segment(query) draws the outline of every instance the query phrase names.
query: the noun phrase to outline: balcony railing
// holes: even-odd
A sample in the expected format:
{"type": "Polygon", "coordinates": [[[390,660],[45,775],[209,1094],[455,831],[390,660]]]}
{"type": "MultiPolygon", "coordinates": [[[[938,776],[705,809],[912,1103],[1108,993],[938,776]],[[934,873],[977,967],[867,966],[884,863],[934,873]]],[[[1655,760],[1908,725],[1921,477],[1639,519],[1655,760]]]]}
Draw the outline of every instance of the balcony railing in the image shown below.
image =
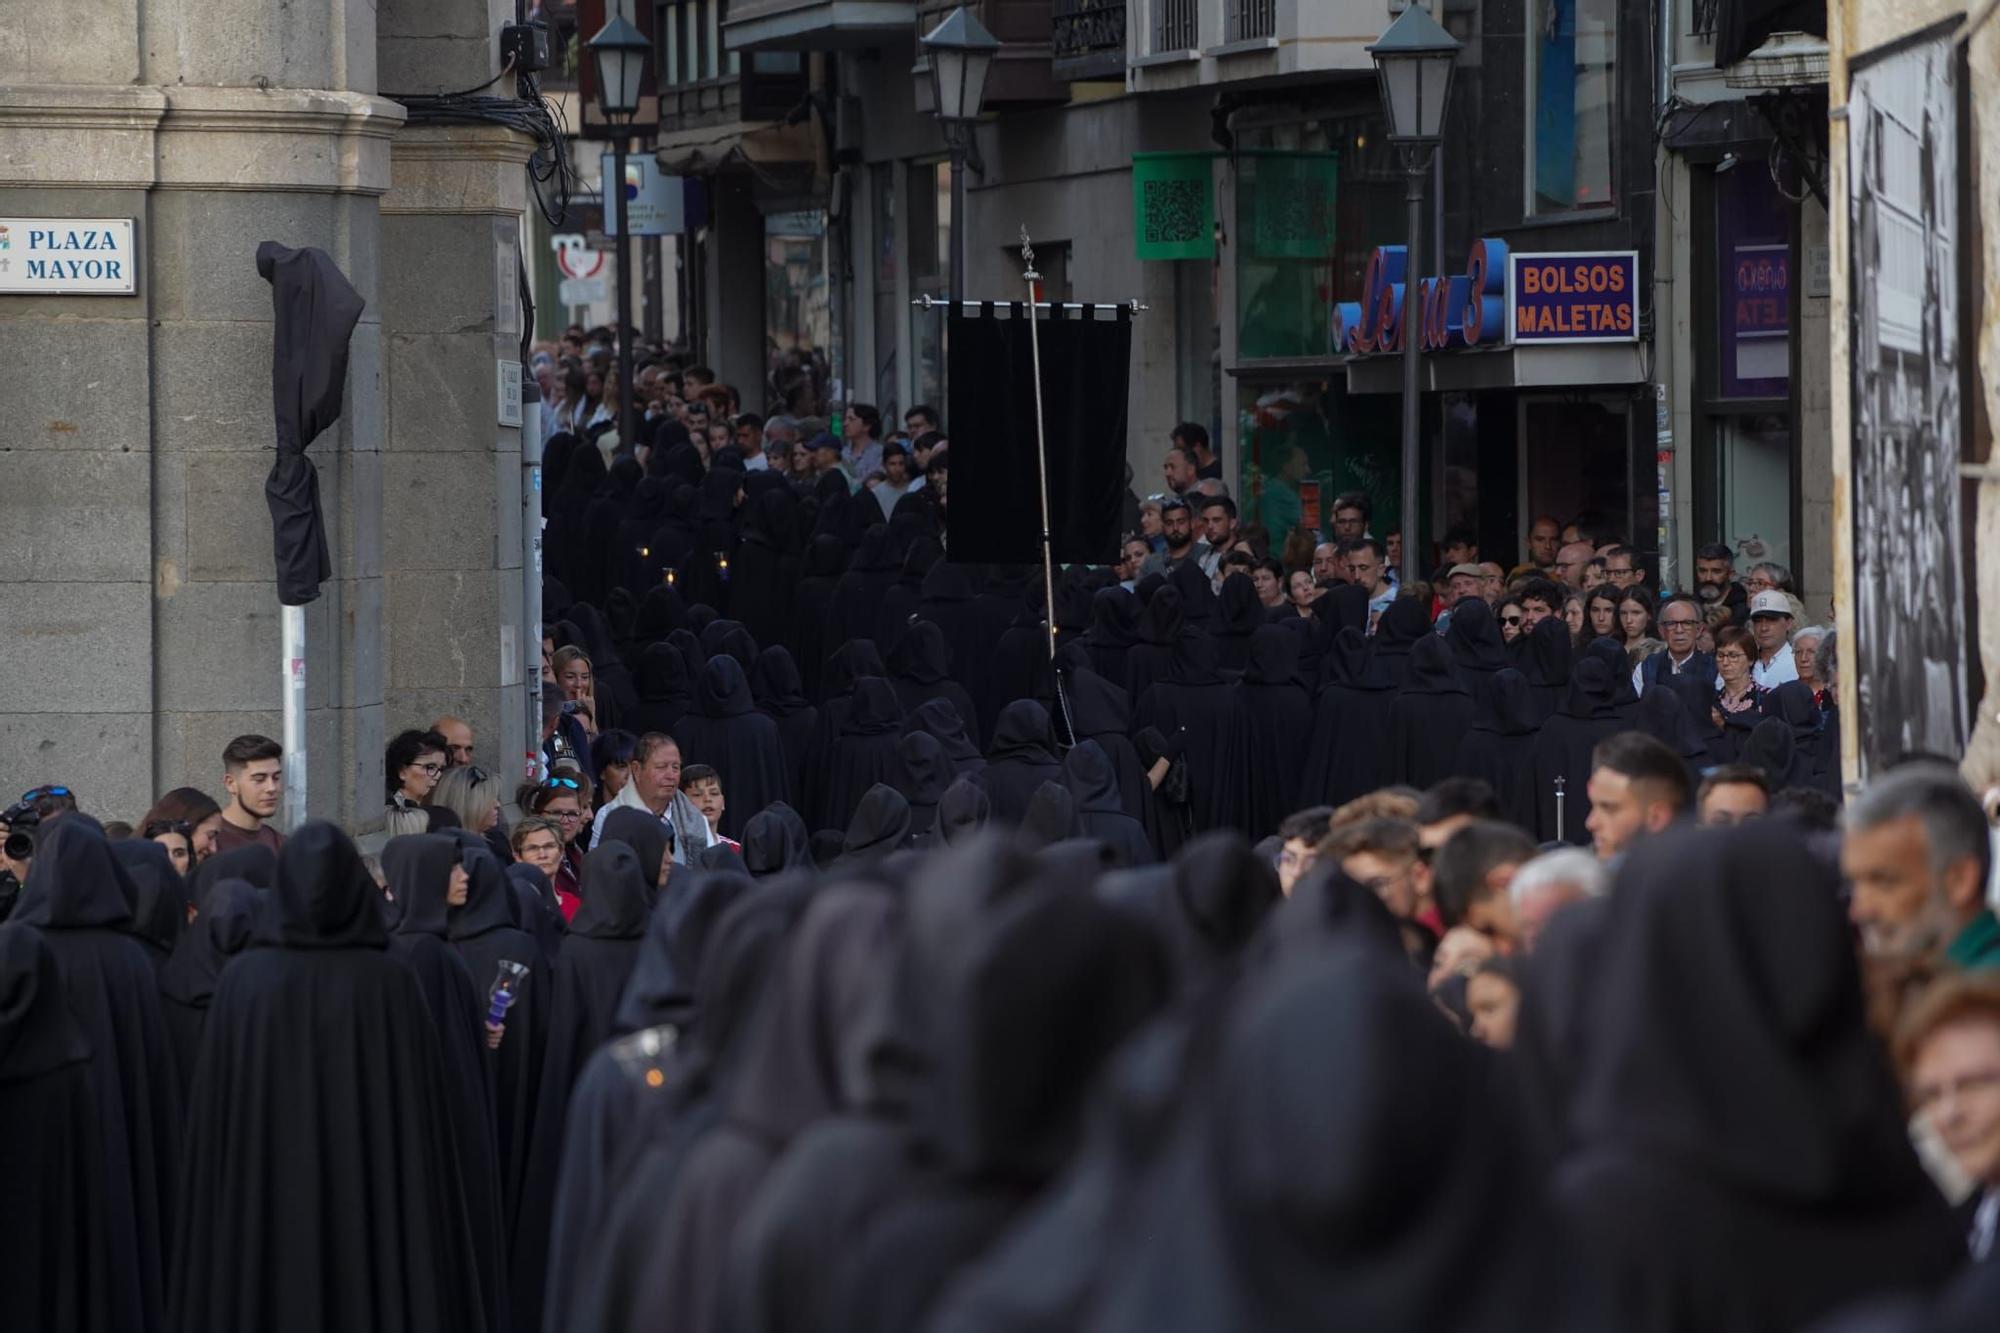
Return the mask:
{"type": "Polygon", "coordinates": [[[1153,14],[1151,52],[1156,53],[1197,49],[1199,45],[1199,0],[1152,0],[1153,14]]]}
{"type": "Polygon", "coordinates": [[[1231,43],[1275,37],[1276,31],[1277,0],[1227,0],[1226,41],[1231,43]]]}

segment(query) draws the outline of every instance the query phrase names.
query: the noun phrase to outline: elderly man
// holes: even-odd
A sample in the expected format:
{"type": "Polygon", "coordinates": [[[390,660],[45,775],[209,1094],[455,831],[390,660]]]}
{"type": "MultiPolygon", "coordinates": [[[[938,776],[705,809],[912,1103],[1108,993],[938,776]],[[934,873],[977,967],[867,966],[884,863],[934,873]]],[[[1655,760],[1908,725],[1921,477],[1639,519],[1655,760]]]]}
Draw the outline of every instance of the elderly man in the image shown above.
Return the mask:
{"type": "Polygon", "coordinates": [[[1538,856],[1520,867],[1507,886],[1516,935],[1523,952],[1531,952],[1548,922],[1564,905],[1604,896],[1610,881],[1602,863],[1581,848],[1566,848],[1538,856]]]}
{"type": "Polygon", "coordinates": [[[1333,542],[1321,542],[1316,545],[1313,552],[1311,572],[1314,583],[1321,586],[1337,582],[1345,582],[1347,575],[1344,561],[1341,557],[1338,544],[1333,542]]]}
{"type": "Polygon", "coordinates": [[[1860,930],[1864,950],[1873,957],[1914,964],[1937,958],[1965,970],[2000,969],[2000,922],[1984,903],[1992,852],[1985,813],[1957,772],[1940,764],[1913,764],[1892,771],[1847,805],[1841,858],[1843,872],[1853,886],[1848,914],[1860,930]]]}
{"type": "Polygon", "coordinates": [[[1575,591],[1585,591],[1585,574],[1596,550],[1587,542],[1572,542],[1560,548],[1553,569],[1554,577],[1575,591]]]}
{"type": "Polygon", "coordinates": [[[461,718],[448,715],[439,718],[432,724],[431,730],[446,741],[447,768],[469,767],[475,761],[475,738],[471,726],[461,718]]]}
{"type": "Polygon", "coordinates": [[[1789,641],[1794,623],[1791,604],[1784,593],[1772,590],[1755,593],[1750,602],[1750,632],[1759,650],[1752,667],[1753,680],[1760,689],[1768,690],[1799,678],[1793,652],[1789,641]]]}

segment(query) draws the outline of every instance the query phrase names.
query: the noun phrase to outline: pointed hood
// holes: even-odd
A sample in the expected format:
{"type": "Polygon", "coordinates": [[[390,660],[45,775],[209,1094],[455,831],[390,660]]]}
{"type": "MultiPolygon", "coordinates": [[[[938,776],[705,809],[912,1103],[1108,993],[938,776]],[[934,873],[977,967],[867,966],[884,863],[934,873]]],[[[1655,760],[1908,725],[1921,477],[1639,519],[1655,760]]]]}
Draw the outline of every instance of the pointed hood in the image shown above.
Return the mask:
{"type": "Polygon", "coordinates": [[[728,619],[717,619],[704,628],[698,639],[705,657],[711,659],[719,654],[729,656],[739,664],[746,678],[754,669],[759,649],[755,639],[744,625],[737,621],[728,619]]]}
{"type": "Polygon", "coordinates": [[[989,762],[1011,759],[1040,764],[1056,765],[1055,744],[1050,719],[1045,707],[1033,700],[1015,700],[1002,710],[996,722],[993,740],[988,752],[989,762]]]}
{"type": "Polygon", "coordinates": [[[991,816],[990,800],[984,788],[969,778],[961,776],[948,787],[939,802],[937,823],[946,844],[955,844],[972,839],[985,827],[991,816]]]}
{"type": "Polygon", "coordinates": [[[789,650],[780,644],[761,650],[750,680],[753,698],[762,710],[777,718],[789,717],[811,706],[805,698],[801,674],[789,650]]]}
{"type": "Polygon", "coordinates": [[[885,677],[887,672],[874,641],[866,639],[851,639],[839,647],[828,660],[823,676],[823,693],[828,698],[851,693],[857,680],[865,677],[885,677]]]}
{"type": "Polygon", "coordinates": [[[1267,612],[1257,594],[1254,581],[1247,575],[1237,571],[1224,579],[1218,597],[1218,621],[1215,632],[1232,636],[1248,637],[1264,624],[1267,612]]]}
{"type": "Polygon", "coordinates": [[[913,808],[934,809],[956,775],[956,771],[941,742],[924,730],[907,731],[899,742],[898,753],[904,770],[900,789],[913,808]]]}
{"type": "Polygon", "coordinates": [[[28,924],[51,929],[102,927],[131,929],[138,889],[94,821],[65,815],[39,833],[30,872],[12,919],[28,924]]]}
{"type": "Polygon", "coordinates": [[[444,937],[448,932],[450,910],[447,901],[451,871],[460,861],[459,841],[446,833],[394,837],[384,847],[380,858],[389,889],[400,912],[394,933],[405,935],[421,934],[444,937]]]}
{"type": "Polygon", "coordinates": [[[330,821],[314,820],[290,834],[279,853],[275,886],[258,934],[259,942],[289,948],[385,948],[389,940],[383,918],[381,893],[350,838],[330,821]]]}
{"type": "Polygon", "coordinates": [[[1040,783],[1030,798],[1021,825],[1022,836],[1034,846],[1044,848],[1078,835],[1081,831],[1075,800],[1068,788],[1058,781],[1048,780],[1040,783]]]}
{"type": "Polygon", "coordinates": [[[1279,625],[1265,624],[1259,626],[1250,636],[1249,660],[1243,678],[1246,683],[1261,685],[1288,685],[1301,683],[1299,662],[1301,645],[1299,635],[1279,625]]]}
{"type": "Polygon", "coordinates": [[[642,871],[638,852],[623,842],[605,841],[585,857],[580,888],[582,905],[570,923],[569,934],[573,937],[599,939],[636,939],[643,935],[651,909],[654,890],[642,871]]]}
{"type": "Polygon", "coordinates": [[[466,904],[449,910],[449,937],[455,941],[475,939],[501,929],[522,929],[523,925],[516,896],[505,870],[496,856],[485,848],[461,846],[461,861],[468,873],[468,890],[466,904]]]}
{"type": "Polygon", "coordinates": [[[676,705],[684,709],[693,703],[693,689],[681,651],[672,642],[654,642],[644,649],[638,669],[636,687],[639,698],[646,703],[676,705]]]}
{"type": "Polygon", "coordinates": [[[1090,627],[1088,633],[1090,646],[1095,649],[1116,650],[1128,648],[1140,641],[1140,625],[1144,608],[1135,594],[1118,584],[1097,591],[1092,599],[1090,627]]]}
{"type": "Polygon", "coordinates": [[[199,915],[187,928],[173,954],[160,969],[160,990],[167,999],[193,1007],[206,1007],[214,993],[226,962],[251,945],[268,893],[240,879],[226,879],[214,884],[200,905],[199,915]]]}
{"type": "Polygon", "coordinates": [[[956,706],[946,699],[938,698],[926,701],[913,712],[905,723],[905,731],[921,730],[934,737],[942,744],[956,771],[961,774],[983,768],[986,761],[968,736],[956,706]]]}
{"type": "Polygon", "coordinates": [[[855,683],[852,702],[840,731],[843,737],[893,734],[901,729],[903,717],[900,701],[890,681],[877,677],[865,677],[855,683]]]}
{"type": "Polygon", "coordinates": [[[1109,755],[1096,741],[1086,739],[1073,746],[1063,760],[1064,776],[1080,813],[1123,813],[1123,807],[1115,770],[1109,755]]]}
{"type": "Polygon", "coordinates": [[[658,884],[661,866],[671,850],[665,826],[651,811],[640,808],[618,807],[606,815],[599,846],[615,842],[631,848],[638,857],[640,870],[648,886],[658,884]]]}
{"type": "Polygon", "coordinates": [[[753,877],[762,879],[793,869],[811,870],[810,834],[801,816],[785,802],[774,802],[752,817],[746,826],[742,843],[744,864],[753,877]]]}
{"type": "Polygon", "coordinates": [[[1470,671],[1491,672],[1509,664],[1509,654],[1490,607],[1483,598],[1473,596],[1460,599],[1452,608],[1444,637],[1458,666],[1470,671]]]}
{"type": "Polygon", "coordinates": [[[651,913],[640,950],[619,1002],[613,1024],[614,1033],[630,1033],[664,1025],[686,1026],[695,1020],[703,958],[714,927],[728,909],[752,887],[740,872],[697,871],[688,873],[686,884],[677,877],[673,892],[662,898],[651,913]]]}
{"type": "Polygon", "coordinates": [[[1404,695],[1464,695],[1466,691],[1457,674],[1452,649],[1440,635],[1428,634],[1416,642],[1410,654],[1408,671],[1403,689],[1404,695]]]}
{"type": "Polygon", "coordinates": [[[1538,728],[1539,719],[1526,677],[1519,671],[1507,668],[1493,674],[1485,689],[1479,692],[1471,728],[1504,736],[1530,735],[1538,728]]]}
{"type": "Polygon", "coordinates": [[[112,853],[131,879],[135,890],[131,926],[132,932],[155,950],[171,953],[186,926],[188,903],[184,881],[174,869],[166,849],[150,839],[130,838],[111,843],[112,853]]]}
{"type": "Polygon", "coordinates": [[[942,630],[935,623],[925,620],[916,620],[909,624],[892,650],[887,665],[892,677],[928,685],[947,680],[950,674],[949,656],[942,630]]]}
{"type": "Polygon", "coordinates": [[[894,788],[878,782],[864,793],[846,830],[842,844],[843,862],[857,862],[878,859],[899,848],[908,837],[911,825],[910,805],[906,798],[894,788]]]}
{"type": "Polygon", "coordinates": [[[1560,615],[1556,614],[1543,619],[1527,635],[1522,669],[1530,685],[1540,687],[1560,687],[1569,684],[1574,648],[1569,628],[1560,615]]]}
{"type": "Polygon", "coordinates": [[[703,717],[721,719],[746,715],[756,711],[747,673],[737,658],[730,655],[718,655],[710,658],[703,671],[697,690],[697,701],[703,717]]]}
{"type": "Polygon", "coordinates": [[[0,924],[0,1087],[37,1078],[61,1067],[90,1060],[92,1051],[69,1006],[55,955],[39,931],[21,923],[0,924]]]}
{"type": "Polygon", "coordinates": [[[1569,690],[1562,712],[1573,718],[1586,719],[1608,716],[1612,710],[1612,683],[1608,669],[1600,658],[1588,656],[1573,665],[1570,675],[1569,690]]]}

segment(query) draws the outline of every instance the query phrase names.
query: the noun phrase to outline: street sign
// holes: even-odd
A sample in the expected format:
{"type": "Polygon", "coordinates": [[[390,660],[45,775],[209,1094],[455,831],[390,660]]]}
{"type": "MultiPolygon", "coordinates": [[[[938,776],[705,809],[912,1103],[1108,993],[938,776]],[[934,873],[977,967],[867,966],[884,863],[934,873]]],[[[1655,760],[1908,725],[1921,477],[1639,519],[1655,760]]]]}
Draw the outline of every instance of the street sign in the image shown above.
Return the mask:
{"type": "Polygon", "coordinates": [[[518,360],[501,358],[496,360],[497,374],[496,381],[498,397],[497,406],[498,425],[516,427],[522,426],[522,366],[518,360]]]}
{"type": "Polygon", "coordinates": [[[0,293],[46,295],[130,295],[136,291],[137,260],[131,219],[0,217],[0,293]]]}
{"type": "Polygon", "coordinates": [[[558,267],[564,277],[572,279],[591,279],[601,276],[607,262],[604,253],[590,249],[585,236],[574,233],[554,235],[550,241],[558,267]]]}
{"type": "MultiPolygon", "coordinates": [[[[684,177],[663,175],[651,154],[627,157],[625,164],[625,194],[627,221],[632,236],[657,236],[676,235],[686,230],[684,177]]],[[[615,205],[607,198],[604,208],[603,234],[614,239],[617,235],[615,205]]],[[[608,184],[615,180],[615,156],[608,152],[601,155],[600,180],[608,184]]]]}
{"type": "Polygon", "coordinates": [[[597,304],[608,299],[608,282],[600,276],[588,278],[565,278],[559,284],[558,295],[559,303],[568,306],[597,304]]]}

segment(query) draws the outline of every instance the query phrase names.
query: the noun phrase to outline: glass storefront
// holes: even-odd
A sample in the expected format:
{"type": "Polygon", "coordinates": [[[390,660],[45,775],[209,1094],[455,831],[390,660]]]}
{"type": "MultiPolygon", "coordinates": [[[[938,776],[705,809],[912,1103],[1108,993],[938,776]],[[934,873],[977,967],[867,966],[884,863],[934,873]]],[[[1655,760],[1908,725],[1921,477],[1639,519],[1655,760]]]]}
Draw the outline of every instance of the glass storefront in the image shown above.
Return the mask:
{"type": "Polygon", "coordinates": [[[814,210],[766,216],[766,262],[767,400],[784,403],[786,412],[796,416],[822,416],[828,414],[831,373],[831,314],[827,265],[826,218],[824,211],[814,210]]]}
{"type": "Polygon", "coordinates": [[[1296,528],[1315,540],[1328,529],[1334,497],[1352,490],[1368,494],[1378,515],[1394,515],[1399,504],[1398,401],[1385,395],[1348,395],[1343,374],[1331,373],[1283,380],[1240,379],[1237,385],[1237,423],[1242,452],[1240,495],[1245,521],[1260,523],[1270,532],[1273,552],[1278,554],[1296,528]]]}

